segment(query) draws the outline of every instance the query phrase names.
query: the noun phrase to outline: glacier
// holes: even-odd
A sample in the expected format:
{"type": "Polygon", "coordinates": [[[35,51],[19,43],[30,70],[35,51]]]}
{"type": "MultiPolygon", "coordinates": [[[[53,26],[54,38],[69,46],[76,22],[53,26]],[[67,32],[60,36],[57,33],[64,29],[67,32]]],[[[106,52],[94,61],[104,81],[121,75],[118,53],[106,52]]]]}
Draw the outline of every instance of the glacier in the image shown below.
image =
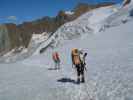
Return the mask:
{"type": "Polygon", "coordinates": [[[69,41],[65,41],[65,45],[56,49],[60,52],[61,58],[61,70],[49,70],[49,68],[53,68],[54,64],[51,57],[52,49],[51,49],[44,53],[40,55],[35,55],[31,57],[20,62],[9,64],[0,64],[0,81],[1,79],[0,86],[0,99],[2,100],[6,99],[7,100],[51,100],[107,100],[132,100],[133,98],[132,93],[133,95],[133,66],[132,68],[133,62],[133,57],[132,53],[133,49],[133,41],[132,37],[133,37],[132,31],[133,20],[129,22],[116,27],[112,27],[104,32],[90,36],[84,36],[78,40],[77,39],[69,41]],[[74,47],[81,48],[85,50],[88,54],[86,61],[87,63],[87,72],[85,73],[86,79],[86,83],[78,85],[71,82],[59,82],[62,78],[74,80],[76,79],[76,74],[75,70],[71,68],[71,64],[70,51],[74,47]]]}
{"type": "Polygon", "coordinates": [[[132,50],[133,52],[133,31],[132,27],[133,23],[133,18],[129,16],[132,9],[132,1],[131,4],[124,8],[120,8],[116,13],[111,9],[115,7],[100,8],[93,11],[85,14],[80,17],[74,21],[66,24],[62,26],[51,36],[49,36],[44,39],[38,41],[38,38],[41,38],[43,36],[35,36],[32,41],[30,45],[36,47],[32,49],[34,52],[26,59],[17,62],[4,64],[0,64],[0,100],[61,100],[133,100],[133,55],[132,50]],[[88,53],[88,55],[86,60],[87,64],[87,71],[85,72],[86,82],[87,83],[78,85],[73,82],[76,78],[76,74],[75,70],[71,66],[71,57],[70,55],[72,47],[81,48],[88,53]],[[61,59],[61,70],[48,70],[54,67],[54,62],[52,62],[51,54],[54,50],[59,51],[61,59]],[[98,14],[102,14],[100,19],[101,20],[93,21],[88,19],[92,17],[90,16],[95,16],[98,14]],[[47,48],[44,52],[40,54],[40,49],[47,47],[47,48]],[[72,32],[68,34],[67,31],[69,31],[69,25],[72,32]],[[58,81],[63,79],[69,80],[70,81],[58,81]],[[81,28],[78,28],[77,24],[78,22],[81,28]],[[89,28],[89,29],[83,26],[89,25],[89,28]],[[83,34],[78,34],[78,32],[85,33],[83,34]],[[85,32],[81,29],[85,28],[85,32]],[[87,21],[91,22],[90,25],[87,21]],[[68,24],[68,29],[66,28],[68,24]],[[103,18],[101,17],[103,14],[103,18]]]}

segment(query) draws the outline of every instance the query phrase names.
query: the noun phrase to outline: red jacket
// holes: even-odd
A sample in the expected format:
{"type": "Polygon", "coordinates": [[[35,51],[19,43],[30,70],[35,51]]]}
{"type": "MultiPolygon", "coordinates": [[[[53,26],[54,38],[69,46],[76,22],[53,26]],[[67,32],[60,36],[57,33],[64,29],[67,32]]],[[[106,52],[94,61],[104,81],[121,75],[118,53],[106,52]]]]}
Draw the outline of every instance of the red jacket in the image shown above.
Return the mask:
{"type": "Polygon", "coordinates": [[[53,60],[57,61],[58,59],[59,61],[59,56],[58,52],[54,52],[52,55],[53,60]]]}

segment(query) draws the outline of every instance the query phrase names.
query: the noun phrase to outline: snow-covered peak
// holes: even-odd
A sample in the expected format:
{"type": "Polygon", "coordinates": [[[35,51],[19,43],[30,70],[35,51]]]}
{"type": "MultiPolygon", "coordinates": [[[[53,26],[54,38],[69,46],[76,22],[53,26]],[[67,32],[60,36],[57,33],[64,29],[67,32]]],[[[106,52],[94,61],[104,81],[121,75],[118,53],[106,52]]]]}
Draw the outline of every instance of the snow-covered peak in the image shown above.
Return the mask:
{"type": "Polygon", "coordinates": [[[69,15],[73,15],[75,13],[71,11],[65,11],[65,14],[69,15]]]}

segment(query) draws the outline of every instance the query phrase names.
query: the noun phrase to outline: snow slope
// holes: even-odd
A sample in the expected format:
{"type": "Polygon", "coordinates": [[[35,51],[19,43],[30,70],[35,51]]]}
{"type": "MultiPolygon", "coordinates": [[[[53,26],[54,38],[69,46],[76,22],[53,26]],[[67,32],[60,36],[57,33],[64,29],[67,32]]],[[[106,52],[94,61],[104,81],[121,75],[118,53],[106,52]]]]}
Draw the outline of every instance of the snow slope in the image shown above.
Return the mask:
{"type": "Polygon", "coordinates": [[[40,45],[45,42],[49,39],[49,36],[50,32],[49,34],[45,32],[41,33],[43,34],[33,34],[33,35],[29,44],[28,48],[26,48],[22,46],[21,47],[12,49],[11,51],[0,57],[0,63],[12,63],[18,61],[23,60],[27,58],[32,55],[34,55],[32,54],[36,51],[37,47],[38,49],[40,45]]]}
{"type": "Polygon", "coordinates": [[[90,35],[86,35],[81,38],[69,41],[65,41],[63,46],[56,49],[61,53],[61,70],[53,70],[54,65],[51,59],[51,55],[52,49],[49,50],[41,55],[35,55],[23,61],[12,64],[0,64],[0,100],[54,100],[111,100],[133,100],[133,66],[132,68],[133,62],[133,53],[132,55],[133,47],[133,28],[132,30],[133,23],[133,18],[128,22],[119,26],[110,28],[104,31],[97,34],[90,35]],[[86,77],[86,83],[79,85],[75,84],[76,74],[75,70],[71,68],[70,50],[74,47],[83,48],[88,54],[86,61],[87,61],[87,71],[85,75],[86,77]]]}
{"type": "MultiPolygon", "coordinates": [[[[98,34],[89,34],[89,31],[80,38],[71,40],[64,40],[64,38],[59,38],[63,45],[55,49],[47,49],[42,55],[38,55],[39,50],[44,47],[48,46],[51,42],[55,43],[58,36],[56,36],[57,34],[52,35],[45,43],[40,45],[39,49],[35,52],[33,56],[31,56],[23,61],[18,62],[10,64],[0,64],[0,100],[59,100],[133,100],[133,59],[133,28],[132,30],[133,23],[133,19],[128,16],[130,14],[123,12],[125,13],[115,13],[116,20],[113,16],[110,23],[109,21],[109,28],[107,30],[105,25],[105,30],[97,33],[98,34]],[[75,69],[71,69],[71,61],[70,54],[73,47],[81,48],[88,53],[87,60],[86,58],[87,66],[87,72],[85,73],[86,79],[86,83],[78,85],[75,82],[76,78],[76,74],[75,69]],[[61,70],[54,70],[54,64],[51,58],[51,54],[54,50],[59,51],[61,58],[61,70]],[[115,21],[119,22],[126,17],[128,21],[120,24],[115,24],[115,27],[111,27],[115,21]]],[[[99,23],[107,22],[105,20],[99,23]]],[[[109,16],[105,19],[108,20],[109,16]]],[[[126,9],[128,8],[123,8],[126,9]]]]}
{"type": "Polygon", "coordinates": [[[102,31],[104,31],[108,28],[116,26],[118,26],[127,22],[130,21],[129,13],[133,8],[133,4],[132,2],[124,8],[119,5],[115,5],[107,7],[103,7],[96,9],[93,10],[84,14],[75,20],[71,22],[65,24],[60,27],[53,35],[49,40],[40,46],[35,53],[35,54],[39,54],[40,49],[52,44],[52,47],[56,47],[60,45],[66,40],[71,40],[77,38],[78,38],[85,35],[86,34],[93,35],[91,34],[96,34],[102,31]]]}
{"type": "Polygon", "coordinates": [[[62,45],[63,41],[68,40],[74,39],[80,37],[81,35],[88,34],[92,34],[98,32],[104,25],[104,20],[108,18],[108,17],[114,13],[112,9],[112,7],[102,7],[104,8],[99,8],[82,15],[82,16],[71,22],[67,23],[63,25],[54,33],[53,34],[49,40],[42,44],[41,45],[36,51],[33,55],[36,55],[40,53],[41,48],[44,48],[52,44],[52,47],[56,47],[60,45],[62,45]]]}

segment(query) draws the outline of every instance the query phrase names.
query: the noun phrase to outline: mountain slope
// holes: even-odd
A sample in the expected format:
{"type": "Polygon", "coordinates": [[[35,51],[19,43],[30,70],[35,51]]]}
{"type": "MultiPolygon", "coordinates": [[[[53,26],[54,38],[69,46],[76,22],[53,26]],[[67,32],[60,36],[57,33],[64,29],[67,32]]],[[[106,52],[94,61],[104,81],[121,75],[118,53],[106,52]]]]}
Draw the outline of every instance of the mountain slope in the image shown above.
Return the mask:
{"type": "Polygon", "coordinates": [[[24,53],[24,57],[23,58],[23,53],[18,56],[16,55],[12,57],[5,57],[0,59],[0,62],[12,62],[17,61],[14,59],[23,59],[29,57],[27,56],[36,55],[42,53],[47,50],[60,46],[65,40],[70,40],[78,38],[84,35],[84,34],[88,34],[91,36],[92,34],[96,34],[99,32],[104,31],[108,28],[116,26],[118,26],[127,22],[130,21],[131,18],[129,16],[132,9],[132,2],[124,7],[123,7],[120,5],[116,5],[104,7],[98,8],[88,12],[79,17],[75,20],[70,22],[63,25],[54,33],[48,34],[48,38],[40,43],[36,44],[36,46],[34,46],[34,44],[34,43],[30,42],[30,46],[32,46],[30,47],[28,47],[28,52],[24,53]],[[33,50],[31,50],[31,48],[32,47],[33,50]]]}
{"type": "MultiPolygon", "coordinates": [[[[96,21],[102,25],[109,25],[109,29],[107,26],[104,26],[105,30],[90,35],[89,31],[81,37],[77,39],[65,40],[64,37],[58,37],[58,41],[63,44],[57,48],[49,47],[45,52],[40,55],[40,50],[44,47],[48,47],[51,42],[55,43],[55,39],[58,32],[52,35],[48,41],[45,41],[44,44],[39,40],[42,36],[35,36],[32,43],[35,43],[33,45],[37,45],[38,43],[42,43],[35,53],[27,59],[22,61],[10,64],[0,64],[0,100],[54,100],[112,100],[132,100],[133,98],[132,93],[133,95],[133,53],[132,55],[133,47],[133,28],[132,30],[133,22],[133,18],[129,16],[132,10],[130,9],[126,14],[124,10],[117,13],[111,14],[111,21],[109,22],[110,17],[105,18],[105,20],[96,21]],[[70,56],[71,52],[71,48],[75,48],[73,47],[82,48],[88,55],[86,60],[87,66],[87,72],[85,72],[86,82],[85,84],[81,84],[79,85],[75,84],[76,76],[75,69],[72,69],[71,64],[71,58],[70,56]],[[54,67],[54,63],[52,62],[51,55],[54,50],[59,51],[61,59],[61,70],[52,70],[54,67]],[[117,24],[122,21],[123,18],[128,21],[117,24]]],[[[101,12],[98,9],[97,12],[101,12]]],[[[76,23],[76,19],[74,22],[76,23]]],[[[128,8],[123,8],[126,9],[128,8]]]]}
{"type": "Polygon", "coordinates": [[[133,57],[132,53],[133,49],[133,32],[132,28],[133,24],[133,19],[128,22],[119,26],[110,28],[104,32],[101,32],[97,34],[89,35],[85,35],[77,40],[65,41],[63,46],[56,49],[60,52],[61,60],[61,69],[57,71],[58,70],[51,70],[54,66],[51,57],[52,49],[50,49],[46,52],[41,55],[35,55],[23,61],[17,63],[11,64],[0,64],[0,81],[1,79],[0,88],[0,99],[2,100],[6,99],[7,100],[47,100],[101,100],[132,100],[133,98],[132,93],[133,95],[133,67],[132,69],[133,61],[133,57]],[[85,50],[88,54],[86,61],[87,63],[87,72],[85,73],[86,79],[86,83],[78,85],[73,81],[76,79],[76,74],[75,70],[71,68],[71,64],[70,51],[73,47],[81,48],[85,50]]]}
{"type": "Polygon", "coordinates": [[[46,43],[45,42],[43,47],[43,44],[40,46],[35,54],[39,54],[41,49],[41,48],[45,48],[46,44],[47,46],[53,42],[52,47],[56,47],[63,43],[63,41],[67,40],[71,40],[82,36],[85,34],[89,34],[91,37],[91,34],[97,34],[99,32],[104,31],[108,28],[116,26],[118,26],[127,22],[131,19],[129,15],[130,15],[130,11],[133,9],[132,4],[132,2],[124,8],[119,5],[115,5],[107,7],[100,8],[96,9],[93,10],[84,14],[75,20],[71,22],[65,24],[60,27],[51,37],[48,44],[46,43]]]}
{"type": "Polygon", "coordinates": [[[115,3],[107,2],[109,3],[94,4],[96,5],[91,4],[79,3],[72,11],[74,13],[70,14],[71,11],[68,12],[62,10],[58,12],[56,16],[52,17],[47,16],[37,19],[33,21],[24,22],[20,24],[8,23],[7,23],[0,25],[0,35],[3,39],[3,40],[0,40],[0,55],[2,55],[12,50],[13,49],[22,47],[22,46],[26,48],[28,47],[33,34],[40,34],[44,32],[46,32],[49,36],[52,32],[53,34],[59,27],[65,23],[69,22],[76,19],[78,17],[86,12],[91,10],[97,8],[105,6],[113,5],[115,3]],[[6,35],[6,37],[3,35],[1,34],[5,33],[6,35]],[[7,43],[3,43],[3,41],[4,39],[5,41],[4,42],[8,42],[7,43]],[[5,32],[2,31],[5,30],[5,32]],[[9,39],[7,39],[8,36],[9,39]]]}

